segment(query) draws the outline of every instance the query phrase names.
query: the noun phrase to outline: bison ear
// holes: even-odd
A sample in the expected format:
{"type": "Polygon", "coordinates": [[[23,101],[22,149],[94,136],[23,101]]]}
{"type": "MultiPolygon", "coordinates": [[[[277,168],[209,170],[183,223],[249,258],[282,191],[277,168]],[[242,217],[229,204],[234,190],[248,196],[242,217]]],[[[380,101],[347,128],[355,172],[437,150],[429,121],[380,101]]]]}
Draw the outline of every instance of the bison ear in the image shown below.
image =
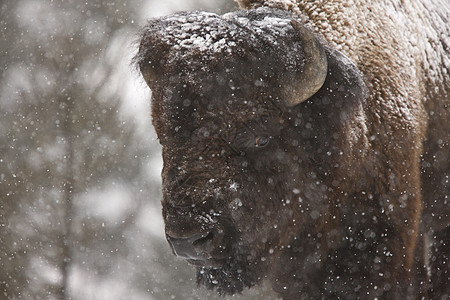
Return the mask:
{"type": "Polygon", "coordinates": [[[138,52],[134,59],[135,64],[140,71],[147,84],[151,89],[163,77],[160,75],[169,73],[167,69],[170,65],[166,63],[171,46],[171,45],[166,42],[159,32],[159,25],[155,19],[154,21],[144,28],[144,32],[141,38],[138,52]]]}
{"type": "Polygon", "coordinates": [[[328,68],[326,80],[318,94],[323,94],[324,93],[329,95],[331,99],[337,97],[342,99],[342,101],[348,101],[352,99],[358,99],[361,101],[365,101],[368,96],[368,91],[363,74],[349,58],[341,52],[335,49],[327,48],[326,52],[328,63],[328,68]]]}

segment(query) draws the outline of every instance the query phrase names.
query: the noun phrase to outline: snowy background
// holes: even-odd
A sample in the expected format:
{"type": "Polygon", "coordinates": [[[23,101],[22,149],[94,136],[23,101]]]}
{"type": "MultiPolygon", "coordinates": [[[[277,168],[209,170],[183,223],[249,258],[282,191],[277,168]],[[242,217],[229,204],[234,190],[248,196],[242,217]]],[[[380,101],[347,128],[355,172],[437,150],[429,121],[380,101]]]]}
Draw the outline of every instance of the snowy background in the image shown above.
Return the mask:
{"type": "MultiPolygon", "coordinates": [[[[231,0],[126,0],[112,1],[90,0],[2,0],[0,4],[0,60],[2,72],[0,80],[0,299],[217,299],[215,293],[196,288],[194,268],[174,256],[164,238],[160,204],[160,149],[151,125],[149,103],[150,91],[130,63],[135,52],[138,32],[148,18],[177,11],[198,9],[222,13],[237,8],[231,0]]],[[[231,299],[274,299],[273,294],[264,286],[231,299]]]]}

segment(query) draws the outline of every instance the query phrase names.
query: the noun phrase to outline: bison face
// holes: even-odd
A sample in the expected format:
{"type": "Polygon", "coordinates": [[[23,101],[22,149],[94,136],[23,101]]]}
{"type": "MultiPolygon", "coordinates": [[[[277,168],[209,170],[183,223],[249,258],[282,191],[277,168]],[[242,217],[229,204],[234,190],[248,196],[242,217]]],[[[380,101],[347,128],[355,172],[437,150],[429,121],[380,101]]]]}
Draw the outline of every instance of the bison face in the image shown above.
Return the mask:
{"type": "Polygon", "coordinates": [[[257,9],[219,16],[207,13],[184,13],[150,21],[144,31],[137,60],[138,65],[152,91],[152,110],[153,122],[163,149],[163,211],[167,239],[175,254],[198,266],[198,281],[225,293],[235,293],[269,275],[278,257],[300,233],[327,222],[333,214],[327,194],[332,188],[323,184],[323,180],[343,157],[335,156],[337,144],[348,142],[339,135],[349,119],[338,116],[354,113],[346,106],[350,99],[363,97],[363,85],[359,75],[344,56],[324,49],[313,35],[287,13],[271,9],[257,9]],[[334,84],[342,84],[350,89],[333,89],[334,84]]]}
{"type": "Polygon", "coordinates": [[[292,149],[299,146],[290,129],[292,124],[265,88],[260,87],[257,95],[248,93],[247,89],[237,86],[234,92],[217,84],[207,85],[200,95],[193,95],[188,90],[190,86],[180,87],[182,93],[169,92],[170,98],[160,102],[154,102],[154,121],[163,150],[164,169],[162,173],[163,181],[163,212],[167,238],[175,254],[198,266],[200,281],[212,285],[219,285],[224,292],[233,292],[242,288],[242,284],[250,286],[260,279],[254,274],[266,274],[268,265],[278,254],[279,249],[288,245],[298,227],[303,225],[305,219],[301,211],[308,210],[312,217],[317,218],[321,213],[320,205],[323,192],[314,182],[313,175],[299,172],[299,168],[308,169],[307,155],[298,149],[292,156],[292,149]],[[315,199],[315,208],[304,202],[306,191],[310,200],[315,199]],[[300,186],[308,182],[313,186],[304,191],[300,191],[300,186]],[[161,103],[171,103],[167,107],[161,103]]]}

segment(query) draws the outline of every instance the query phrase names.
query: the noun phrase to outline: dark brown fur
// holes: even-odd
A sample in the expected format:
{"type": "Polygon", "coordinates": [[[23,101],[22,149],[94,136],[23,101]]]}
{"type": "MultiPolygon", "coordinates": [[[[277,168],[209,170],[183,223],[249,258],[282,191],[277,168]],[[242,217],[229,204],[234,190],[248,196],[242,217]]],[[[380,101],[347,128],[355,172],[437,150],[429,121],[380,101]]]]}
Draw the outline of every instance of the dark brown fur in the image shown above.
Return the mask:
{"type": "MultiPolygon", "coordinates": [[[[322,88],[307,101],[292,107],[283,104],[283,87],[291,78],[291,69],[301,69],[303,61],[302,47],[291,28],[281,37],[274,33],[257,34],[247,27],[219,17],[185,13],[170,18],[152,20],[144,31],[137,62],[152,91],[152,112],[153,122],[163,149],[163,212],[167,236],[174,238],[184,238],[201,234],[203,238],[196,241],[196,249],[204,258],[189,261],[198,267],[198,282],[223,294],[234,294],[269,277],[275,290],[286,299],[370,299],[377,297],[392,299],[427,297],[438,299],[449,294],[449,199],[449,101],[445,90],[434,96],[439,103],[414,106],[407,98],[390,98],[393,93],[389,87],[376,88],[378,77],[389,76],[376,68],[370,74],[361,72],[351,60],[320,39],[328,57],[328,75],[322,88]],[[177,17],[185,22],[222,30],[217,38],[233,42],[227,51],[218,53],[198,48],[180,50],[176,35],[164,28],[177,25],[177,17]],[[405,105],[417,119],[412,121],[391,109],[396,105],[405,105]],[[255,147],[255,142],[261,136],[271,138],[267,147],[255,147]],[[433,203],[439,203],[439,211],[433,210],[433,203]],[[271,42],[270,37],[278,39],[276,45],[271,42]],[[426,274],[431,266],[431,278],[426,274]]],[[[251,20],[263,20],[266,16],[284,19],[295,18],[292,14],[273,9],[238,11],[237,16],[251,20]]],[[[434,88],[424,83],[408,95],[417,99],[434,88]]],[[[185,31],[191,36],[196,32],[192,28],[185,31]]]]}

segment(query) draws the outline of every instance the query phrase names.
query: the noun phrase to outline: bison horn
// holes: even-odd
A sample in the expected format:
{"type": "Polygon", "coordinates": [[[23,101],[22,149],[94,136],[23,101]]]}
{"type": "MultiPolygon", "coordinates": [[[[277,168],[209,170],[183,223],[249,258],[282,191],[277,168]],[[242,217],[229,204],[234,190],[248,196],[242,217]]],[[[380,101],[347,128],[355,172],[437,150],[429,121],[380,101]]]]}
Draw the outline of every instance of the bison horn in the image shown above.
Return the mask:
{"type": "Polygon", "coordinates": [[[293,83],[291,84],[286,92],[286,105],[290,107],[294,106],[306,100],[316,93],[322,86],[325,80],[327,73],[327,60],[325,51],[311,31],[310,31],[297,21],[293,20],[292,19],[291,24],[299,37],[304,51],[305,59],[305,63],[302,69],[294,75],[293,83]]]}

